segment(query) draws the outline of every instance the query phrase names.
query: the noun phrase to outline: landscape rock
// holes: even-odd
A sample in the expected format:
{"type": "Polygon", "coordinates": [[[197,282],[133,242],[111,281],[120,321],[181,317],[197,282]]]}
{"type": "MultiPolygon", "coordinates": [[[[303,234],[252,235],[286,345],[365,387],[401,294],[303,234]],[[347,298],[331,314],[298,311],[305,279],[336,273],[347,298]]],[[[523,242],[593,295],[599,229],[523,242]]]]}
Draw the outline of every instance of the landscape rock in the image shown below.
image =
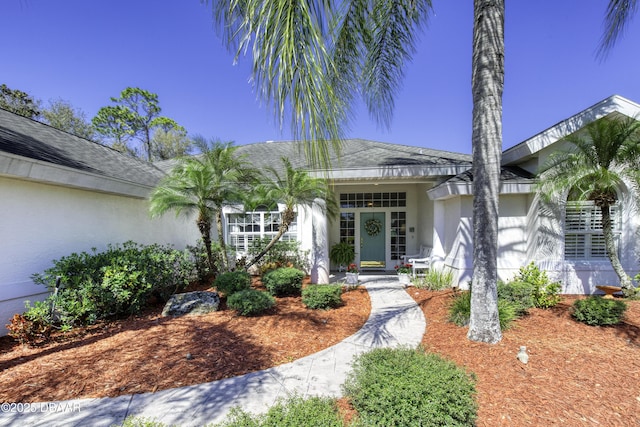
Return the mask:
{"type": "Polygon", "coordinates": [[[197,292],[191,292],[172,295],[165,305],[161,316],[181,316],[187,314],[205,314],[216,311],[218,310],[220,302],[219,296],[217,292],[195,291],[197,292]]]}

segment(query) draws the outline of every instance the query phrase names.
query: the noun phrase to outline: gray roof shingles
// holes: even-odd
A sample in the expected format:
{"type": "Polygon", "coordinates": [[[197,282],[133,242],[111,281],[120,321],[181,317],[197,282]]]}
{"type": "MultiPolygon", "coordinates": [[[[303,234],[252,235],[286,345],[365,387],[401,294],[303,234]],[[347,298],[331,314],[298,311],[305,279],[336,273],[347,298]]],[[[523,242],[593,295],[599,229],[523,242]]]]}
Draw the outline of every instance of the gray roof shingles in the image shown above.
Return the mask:
{"type": "MultiPolygon", "coordinates": [[[[9,153],[82,171],[152,187],[175,165],[175,160],[164,161],[153,164],[128,156],[110,148],[59,130],[42,123],[0,109],[0,150],[9,153]]],[[[358,139],[343,140],[341,157],[330,149],[330,164],[332,169],[357,169],[366,168],[420,166],[471,166],[471,156],[467,155],[437,150],[358,139]]],[[[281,157],[288,157],[294,167],[312,169],[305,156],[302,143],[294,141],[264,142],[238,146],[237,154],[245,156],[257,168],[273,167],[277,170],[281,169],[281,157]]]]}

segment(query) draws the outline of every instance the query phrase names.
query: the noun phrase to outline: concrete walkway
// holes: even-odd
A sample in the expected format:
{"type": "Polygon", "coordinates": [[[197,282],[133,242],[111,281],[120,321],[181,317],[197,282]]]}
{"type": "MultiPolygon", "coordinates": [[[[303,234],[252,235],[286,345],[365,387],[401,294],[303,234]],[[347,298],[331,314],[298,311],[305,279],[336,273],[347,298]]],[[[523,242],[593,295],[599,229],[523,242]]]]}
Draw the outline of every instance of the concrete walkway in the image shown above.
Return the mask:
{"type": "Polygon", "coordinates": [[[28,407],[2,407],[0,414],[0,426],[106,426],[119,425],[129,415],[151,418],[169,425],[188,426],[202,426],[209,423],[222,421],[232,407],[237,406],[252,412],[264,412],[278,399],[295,393],[302,396],[320,395],[337,397],[341,395],[341,387],[355,355],[377,347],[416,346],[421,342],[426,326],[425,320],[421,310],[399,284],[396,275],[360,275],[360,280],[367,288],[371,301],[371,315],[361,330],[334,346],[287,364],[225,380],[150,393],[122,396],[115,398],[85,399],[33,404],[28,407]]]}

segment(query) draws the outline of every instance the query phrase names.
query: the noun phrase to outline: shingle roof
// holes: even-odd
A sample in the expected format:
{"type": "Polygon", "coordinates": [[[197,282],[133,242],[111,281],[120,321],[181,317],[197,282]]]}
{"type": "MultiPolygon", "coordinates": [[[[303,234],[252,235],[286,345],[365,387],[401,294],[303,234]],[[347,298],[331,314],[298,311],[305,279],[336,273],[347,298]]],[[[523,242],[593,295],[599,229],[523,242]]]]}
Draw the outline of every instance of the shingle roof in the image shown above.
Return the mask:
{"type": "MultiPolygon", "coordinates": [[[[399,166],[452,166],[471,165],[471,156],[462,154],[424,148],[379,142],[361,139],[348,139],[343,141],[340,158],[334,151],[330,149],[330,163],[332,169],[348,169],[399,166]]],[[[284,141],[280,142],[268,142],[245,145],[238,147],[238,153],[247,155],[256,167],[275,166],[274,163],[280,163],[280,158],[284,156],[290,159],[294,167],[301,167],[312,170],[310,163],[306,160],[301,143],[293,141],[284,141]]]]}
{"type": "MultiPolygon", "coordinates": [[[[111,178],[152,188],[175,164],[175,160],[163,161],[152,164],[123,154],[108,147],[70,134],[33,120],[0,109],[0,151],[92,174],[111,178]]],[[[330,150],[330,161],[331,169],[338,170],[406,168],[419,167],[410,172],[418,175],[433,167],[453,167],[459,170],[471,166],[471,156],[451,152],[358,139],[348,139],[343,142],[341,156],[330,150]]],[[[246,156],[256,168],[273,167],[277,170],[282,166],[281,157],[288,157],[293,167],[313,170],[306,158],[302,143],[294,141],[266,142],[238,146],[237,153],[246,156]]]]}
{"type": "MultiPolygon", "coordinates": [[[[535,175],[518,166],[502,166],[500,173],[500,181],[503,182],[513,181],[532,180],[535,178],[535,175]]],[[[446,183],[463,182],[473,182],[473,176],[470,169],[451,178],[446,181],[446,183]]]]}
{"type": "Polygon", "coordinates": [[[152,164],[130,157],[108,147],[76,136],[28,118],[0,109],[0,151],[89,173],[151,187],[155,186],[163,173],[152,164]]]}

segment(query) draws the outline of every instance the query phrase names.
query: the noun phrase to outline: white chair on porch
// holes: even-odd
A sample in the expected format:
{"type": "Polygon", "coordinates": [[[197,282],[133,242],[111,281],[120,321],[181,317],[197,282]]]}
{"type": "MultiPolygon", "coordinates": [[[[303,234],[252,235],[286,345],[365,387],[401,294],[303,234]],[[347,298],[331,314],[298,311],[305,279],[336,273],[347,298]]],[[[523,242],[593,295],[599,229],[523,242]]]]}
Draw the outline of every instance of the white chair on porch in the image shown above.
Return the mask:
{"type": "Polygon", "coordinates": [[[432,248],[428,246],[424,245],[421,245],[418,253],[409,255],[403,255],[400,257],[402,260],[404,264],[406,264],[410,263],[409,259],[419,259],[429,257],[431,256],[432,248]]]}
{"type": "Polygon", "coordinates": [[[422,256],[418,258],[409,258],[408,263],[412,265],[412,272],[414,277],[423,276],[425,275],[425,270],[428,270],[430,268],[432,257],[432,248],[427,246],[424,251],[422,256]],[[420,274],[417,272],[419,271],[423,272],[420,274]]]}

